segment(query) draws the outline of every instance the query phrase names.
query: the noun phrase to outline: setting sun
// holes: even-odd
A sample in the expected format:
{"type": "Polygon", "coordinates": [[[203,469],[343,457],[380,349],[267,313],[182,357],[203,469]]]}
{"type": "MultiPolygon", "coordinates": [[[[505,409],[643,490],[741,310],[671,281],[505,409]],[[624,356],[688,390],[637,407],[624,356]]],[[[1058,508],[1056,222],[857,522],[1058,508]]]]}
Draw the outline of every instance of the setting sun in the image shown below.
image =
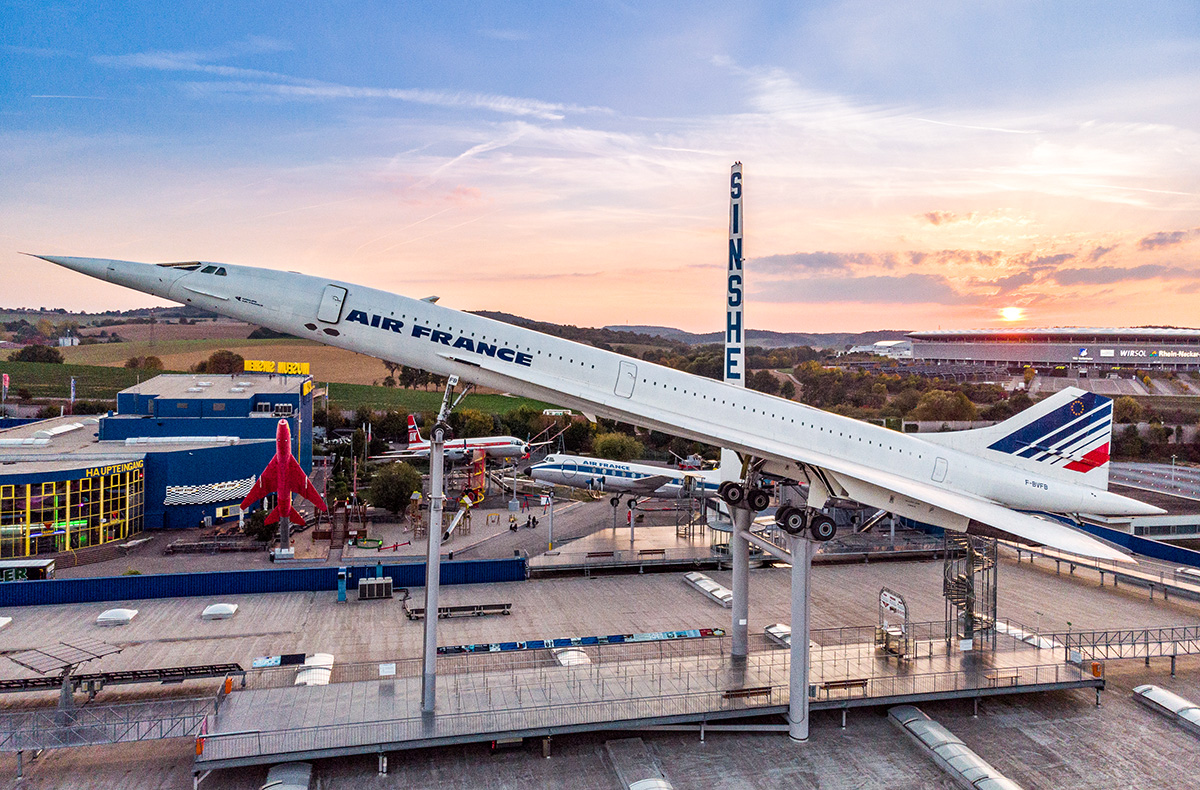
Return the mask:
{"type": "Polygon", "coordinates": [[[1005,307],[1000,310],[1000,316],[1003,321],[1013,322],[1023,320],[1025,316],[1024,313],[1024,309],[1020,307],[1005,307]]]}

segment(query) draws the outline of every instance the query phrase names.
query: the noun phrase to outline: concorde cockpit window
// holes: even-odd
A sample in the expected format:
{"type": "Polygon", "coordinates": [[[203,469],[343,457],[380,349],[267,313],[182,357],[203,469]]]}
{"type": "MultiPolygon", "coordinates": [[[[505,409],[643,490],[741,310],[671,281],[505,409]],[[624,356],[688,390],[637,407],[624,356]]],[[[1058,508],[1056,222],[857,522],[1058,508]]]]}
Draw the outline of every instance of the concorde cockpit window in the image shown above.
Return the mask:
{"type": "Polygon", "coordinates": [[[227,276],[226,268],[220,267],[216,269],[215,274],[219,276],[227,276]]]}
{"type": "Polygon", "coordinates": [[[204,267],[201,271],[201,273],[212,274],[216,272],[218,267],[211,265],[209,265],[204,267]]]}

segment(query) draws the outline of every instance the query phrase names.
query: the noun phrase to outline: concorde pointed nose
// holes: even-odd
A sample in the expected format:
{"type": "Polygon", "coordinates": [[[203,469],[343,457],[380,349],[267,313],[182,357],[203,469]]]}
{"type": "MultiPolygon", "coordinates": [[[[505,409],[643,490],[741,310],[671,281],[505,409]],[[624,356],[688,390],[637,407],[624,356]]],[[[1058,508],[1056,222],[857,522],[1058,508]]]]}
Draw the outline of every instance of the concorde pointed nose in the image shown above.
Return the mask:
{"type": "Polygon", "coordinates": [[[34,257],[101,279],[105,279],[107,270],[111,262],[107,259],[86,258],[78,257],[44,255],[25,253],[34,257]]]}

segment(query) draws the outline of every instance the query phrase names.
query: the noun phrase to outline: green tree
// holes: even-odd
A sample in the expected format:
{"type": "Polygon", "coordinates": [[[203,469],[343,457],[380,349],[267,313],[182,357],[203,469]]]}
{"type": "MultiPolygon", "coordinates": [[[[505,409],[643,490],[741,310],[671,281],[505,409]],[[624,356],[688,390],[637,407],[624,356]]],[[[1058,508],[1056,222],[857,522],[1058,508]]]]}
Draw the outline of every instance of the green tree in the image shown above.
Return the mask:
{"type": "Polygon", "coordinates": [[[563,445],[567,453],[592,453],[595,434],[595,426],[587,420],[573,420],[562,435],[563,445]]]}
{"type": "Polygon", "coordinates": [[[28,345],[9,355],[8,361],[15,362],[30,362],[62,364],[64,360],[61,353],[57,348],[38,344],[28,345]]]}
{"type": "Polygon", "coordinates": [[[795,384],[790,380],[786,380],[780,387],[779,395],[784,398],[789,399],[794,399],[796,392],[795,384]]]}
{"type": "Polygon", "coordinates": [[[602,433],[595,437],[593,443],[593,450],[596,456],[617,461],[629,461],[642,456],[644,452],[644,447],[640,441],[628,435],[619,433],[602,433]]]}
{"type": "Polygon", "coordinates": [[[495,429],[494,421],[491,415],[476,409],[463,409],[452,414],[452,426],[455,431],[455,435],[460,438],[471,438],[491,435],[495,429]]]}
{"type": "Polygon", "coordinates": [[[1114,401],[1113,408],[1113,418],[1115,422],[1124,424],[1129,423],[1137,423],[1142,421],[1144,417],[1144,411],[1141,405],[1131,396],[1121,396],[1114,401]]]}
{"type": "Polygon", "coordinates": [[[385,509],[394,515],[398,514],[408,507],[413,492],[421,487],[421,474],[407,463],[399,462],[385,465],[375,473],[367,493],[367,499],[373,506],[385,509]]]}
{"type": "Polygon", "coordinates": [[[932,390],[922,395],[916,406],[908,415],[909,419],[920,421],[967,421],[977,419],[978,415],[975,407],[963,393],[944,390],[932,390]]]}
{"type": "Polygon", "coordinates": [[[385,414],[376,424],[375,428],[377,435],[389,439],[396,440],[407,437],[407,416],[395,410],[389,410],[385,414]]]}

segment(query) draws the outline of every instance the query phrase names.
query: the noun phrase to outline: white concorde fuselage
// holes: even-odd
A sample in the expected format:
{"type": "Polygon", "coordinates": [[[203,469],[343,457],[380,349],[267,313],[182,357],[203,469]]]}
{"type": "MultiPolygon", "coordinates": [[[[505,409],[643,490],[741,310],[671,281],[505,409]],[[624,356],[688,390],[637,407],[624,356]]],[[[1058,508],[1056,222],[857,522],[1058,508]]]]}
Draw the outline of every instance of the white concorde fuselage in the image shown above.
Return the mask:
{"type": "Polygon", "coordinates": [[[1009,464],[779,398],[438,305],[350,283],[296,273],[225,264],[148,264],[113,260],[41,256],[54,263],[120,285],[301,337],[463,380],[727,448],[767,461],[772,473],[795,478],[820,473],[831,493],[944,527],[964,531],[971,519],[1046,544],[1097,556],[1122,556],[1096,541],[1070,531],[1078,540],[1061,537],[1066,528],[1047,525],[1045,534],[1029,535],[1032,517],[1010,513],[1010,509],[1063,513],[1152,514],[1160,510],[1100,488],[1009,464]]]}

